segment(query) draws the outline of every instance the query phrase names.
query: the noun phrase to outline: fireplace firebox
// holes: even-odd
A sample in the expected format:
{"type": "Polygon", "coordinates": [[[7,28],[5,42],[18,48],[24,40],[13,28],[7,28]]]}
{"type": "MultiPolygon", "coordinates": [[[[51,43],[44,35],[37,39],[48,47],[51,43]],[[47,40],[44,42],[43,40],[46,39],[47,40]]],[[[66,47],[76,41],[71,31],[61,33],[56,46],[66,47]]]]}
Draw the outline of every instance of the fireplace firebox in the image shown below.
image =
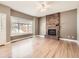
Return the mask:
{"type": "Polygon", "coordinates": [[[48,35],[56,36],[56,29],[48,29],[48,35]]]}

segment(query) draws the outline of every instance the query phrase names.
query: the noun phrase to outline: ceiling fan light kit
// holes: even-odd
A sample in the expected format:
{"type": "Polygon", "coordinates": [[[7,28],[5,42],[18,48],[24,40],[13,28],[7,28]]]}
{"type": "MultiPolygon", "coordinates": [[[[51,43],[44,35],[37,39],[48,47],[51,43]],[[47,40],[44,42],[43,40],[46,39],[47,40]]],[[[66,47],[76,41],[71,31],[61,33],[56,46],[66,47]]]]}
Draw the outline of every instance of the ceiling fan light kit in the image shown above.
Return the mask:
{"type": "Polygon", "coordinates": [[[37,9],[41,12],[43,12],[47,11],[50,6],[51,5],[47,4],[47,2],[43,1],[44,2],[40,2],[38,6],[37,5],[37,9]]]}

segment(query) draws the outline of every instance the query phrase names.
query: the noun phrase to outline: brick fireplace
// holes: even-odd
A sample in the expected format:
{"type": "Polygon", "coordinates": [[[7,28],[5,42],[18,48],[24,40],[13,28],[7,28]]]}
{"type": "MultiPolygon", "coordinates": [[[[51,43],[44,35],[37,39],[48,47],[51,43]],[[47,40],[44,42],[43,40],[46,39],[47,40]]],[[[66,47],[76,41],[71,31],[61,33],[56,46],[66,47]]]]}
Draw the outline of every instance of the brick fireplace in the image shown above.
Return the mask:
{"type": "Polygon", "coordinates": [[[59,39],[60,33],[60,13],[56,13],[56,14],[47,15],[46,18],[46,35],[44,36],[49,37],[59,39]]]}

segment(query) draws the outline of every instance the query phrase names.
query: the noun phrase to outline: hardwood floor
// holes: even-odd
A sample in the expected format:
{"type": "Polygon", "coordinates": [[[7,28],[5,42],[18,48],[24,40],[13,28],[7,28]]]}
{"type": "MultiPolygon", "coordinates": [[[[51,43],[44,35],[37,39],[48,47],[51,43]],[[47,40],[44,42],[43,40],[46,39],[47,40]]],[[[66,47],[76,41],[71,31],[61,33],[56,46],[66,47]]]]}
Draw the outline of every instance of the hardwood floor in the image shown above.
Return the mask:
{"type": "Polygon", "coordinates": [[[11,44],[7,44],[6,46],[0,46],[0,58],[4,58],[2,57],[6,58],[10,58],[12,53],[11,51],[12,47],[11,49],[11,44]]]}
{"type": "Polygon", "coordinates": [[[39,38],[37,38],[37,41],[35,45],[37,46],[33,49],[35,49],[33,53],[33,57],[39,57],[52,58],[50,57],[59,58],[78,58],[79,56],[79,46],[75,43],[61,40],[57,41],[59,40],[50,39],[47,39],[43,38],[39,40],[39,38]],[[43,42],[41,41],[44,40],[43,42]]]}
{"type": "Polygon", "coordinates": [[[25,58],[29,57],[32,58],[30,57],[35,58],[43,58],[41,57],[46,58],[79,58],[79,47],[76,43],[68,41],[60,40],[50,39],[42,37],[37,36],[35,37],[23,40],[16,42],[13,43],[5,46],[0,47],[0,57],[10,57],[15,58],[13,57],[18,58],[25,58]]]}

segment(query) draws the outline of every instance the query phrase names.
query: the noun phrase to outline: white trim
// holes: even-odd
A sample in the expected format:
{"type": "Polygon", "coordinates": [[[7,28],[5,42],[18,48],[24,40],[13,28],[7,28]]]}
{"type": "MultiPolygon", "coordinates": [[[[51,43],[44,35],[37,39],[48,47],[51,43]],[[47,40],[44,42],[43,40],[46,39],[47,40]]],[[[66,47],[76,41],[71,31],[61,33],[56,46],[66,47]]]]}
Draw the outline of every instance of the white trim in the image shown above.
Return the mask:
{"type": "MultiPolygon", "coordinates": [[[[69,41],[77,43],[79,46],[79,41],[77,40],[70,39],[64,38],[58,38],[61,40],[69,41]]],[[[35,36],[45,37],[45,35],[37,35],[35,36]]]]}
{"type": "Polygon", "coordinates": [[[58,38],[61,40],[69,41],[77,43],[79,46],[79,44],[78,40],[69,39],[63,38],[58,38]]]}
{"type": "MultiPolygon", "coordinates": [[[[77,43],[79,46],[79,41],[77,40],[70,39],[64,38],[58,38],[61,40],[69,41],[77,43]]],[[[34,36],[45,37],[45,35],[44,35],[36,35],[34,36]]]]}
{"type": "Polygon", "coordinates": [[[3,45],[12,44],[10,43],[15,42],[26,39],[33,37],[31,36],[28,37],[20,38],[12,40],[3,44],[0,44],[0,46],[5,46],[3,45]]]}
{"type": "Polygon", "coordinates": [[[22,40],[27,39],[33,37],[31,36],[27,37],[25,37],[16,39],[9,41],[12,43],[13,42],[22,40]]]}

